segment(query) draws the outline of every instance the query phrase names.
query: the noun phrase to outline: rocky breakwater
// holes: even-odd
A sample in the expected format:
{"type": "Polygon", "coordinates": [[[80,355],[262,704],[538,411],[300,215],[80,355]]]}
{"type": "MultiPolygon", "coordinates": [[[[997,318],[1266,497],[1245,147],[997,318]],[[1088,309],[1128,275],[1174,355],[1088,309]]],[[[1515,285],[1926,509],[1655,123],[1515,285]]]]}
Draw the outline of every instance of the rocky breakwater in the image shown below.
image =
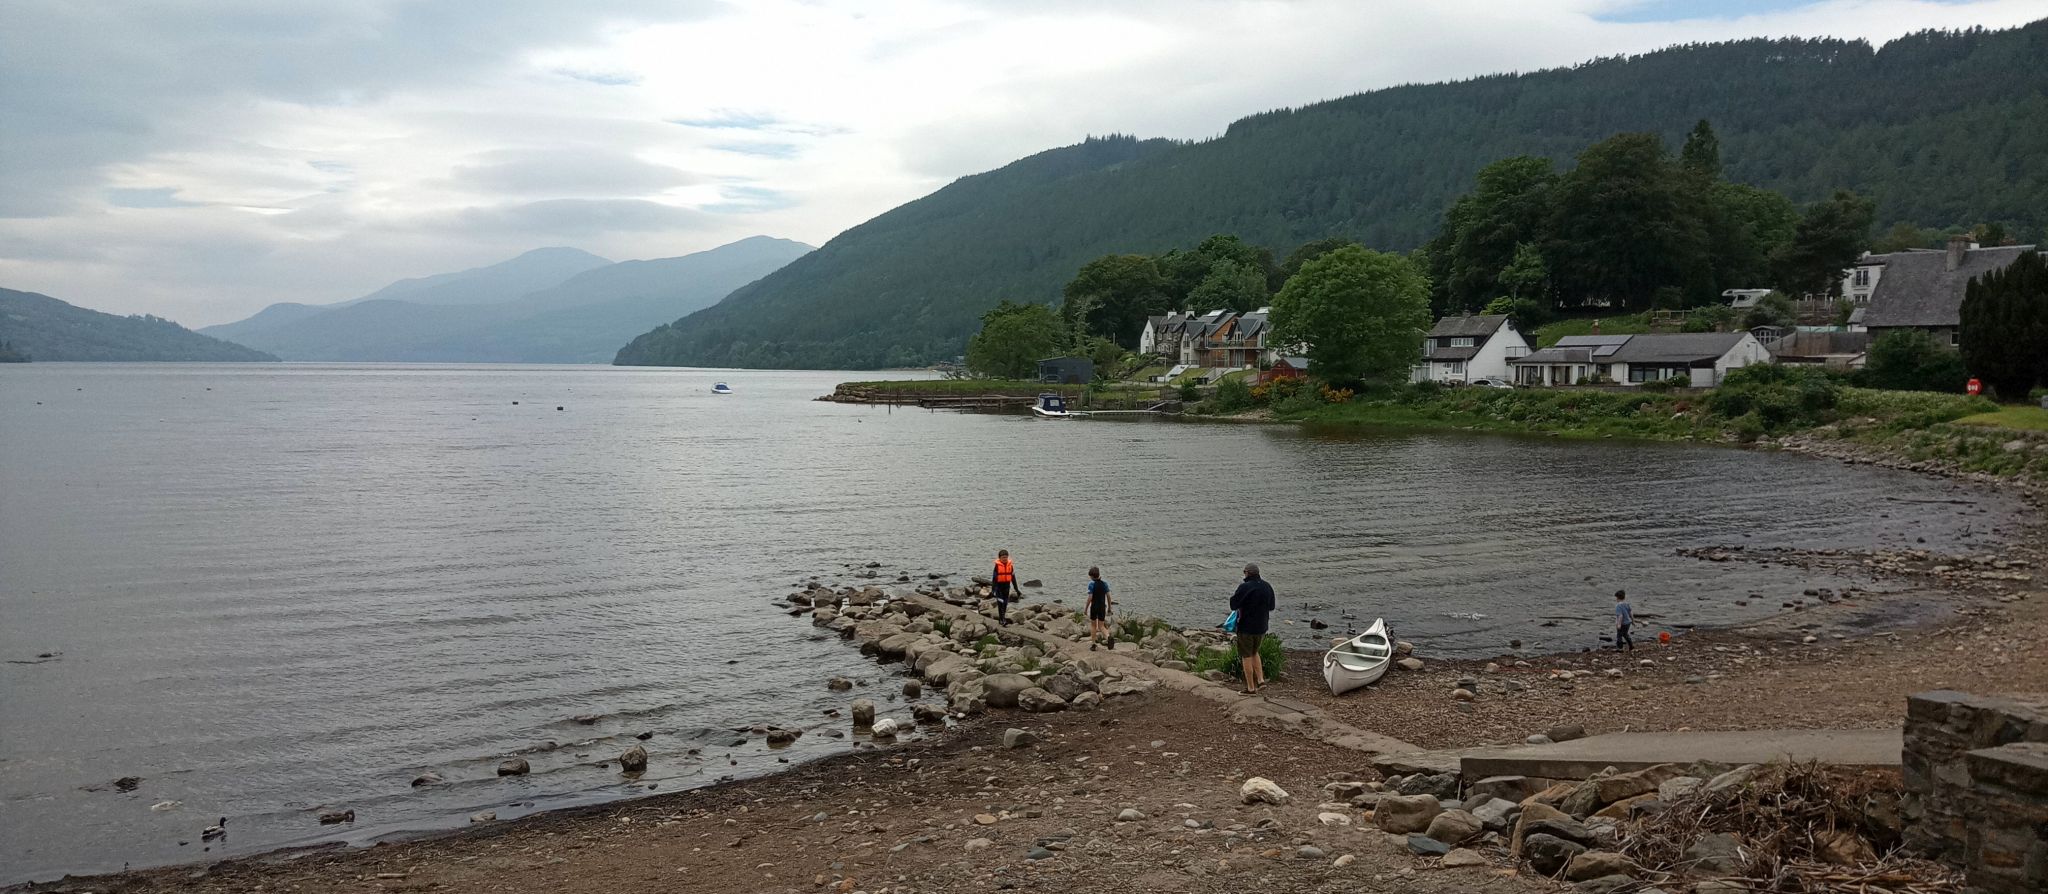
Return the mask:
{"type": "Polygon", "coordinates": [[[857,643],[862,652],[883,661],[899,662],[915,678],[904,685],[913,721],[931,724],[999,709],[1037,713],[1097,709],[1108,700],[1144,693],[1159,684],[1129,672],[1131,660],[1162,669],[1189,670],[1188,658],[1204,648],[1216,648],[1222,637],[1175,631],[1158,619],[1126,620],[1124,638],[1087,653],[1088,628],[1072,609],[1057,602],[1013,605],[1008,628],[987,617],[995,611],[984,585],[952,586],[933,578],[908,591],[891,592],[875,585],[834,586],[813,580],[784,598],[796,614],[808,613],[813,625],[835,631],[857,643]],[[959,613],[934,610],[934,603],[968,609],[959,613]]]}

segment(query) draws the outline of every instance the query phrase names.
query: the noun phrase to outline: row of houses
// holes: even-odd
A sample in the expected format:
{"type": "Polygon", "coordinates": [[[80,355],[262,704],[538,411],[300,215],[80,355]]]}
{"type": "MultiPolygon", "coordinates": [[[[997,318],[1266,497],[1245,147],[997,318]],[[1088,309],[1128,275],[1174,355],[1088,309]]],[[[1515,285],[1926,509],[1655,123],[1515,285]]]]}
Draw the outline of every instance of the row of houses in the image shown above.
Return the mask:
{"type": "MultiPolygon", "coordinates": [[[[1505,315],[1465,315],[1440,318],[1424,337],[1423,357],[1410,376],[1416,382],[1463,383],[1491,380],[1531,386],[1603,383],[1638,385],[1684,376],[1695,388],[1716,386],[1732,369],[1763,362],[1825,363],[1858,366],[1869,341],[1889,331],[1921,328],[1954,345],[1958,337],[1960,308],[1969,281],[2002,268],[2037,248],[2031,245],[1984,248],[1958,236],[1944,248],[1865,255],[1844,273],[1843,294],[1857,306],[1846,329],[1568,336],[1538,351],[1505,315]]],[[[1233,369],[1280,366],[1294,372],[1304,361],[1270,342],[1269,307],[1250,312],[1177,313],[1151,317],[1140,337],[1140,352],[1175,360],[1177,369],[1233,369]]],[[[1752,303],[1769,290],[1729,290],[1736,303],[1752,303]]]]}

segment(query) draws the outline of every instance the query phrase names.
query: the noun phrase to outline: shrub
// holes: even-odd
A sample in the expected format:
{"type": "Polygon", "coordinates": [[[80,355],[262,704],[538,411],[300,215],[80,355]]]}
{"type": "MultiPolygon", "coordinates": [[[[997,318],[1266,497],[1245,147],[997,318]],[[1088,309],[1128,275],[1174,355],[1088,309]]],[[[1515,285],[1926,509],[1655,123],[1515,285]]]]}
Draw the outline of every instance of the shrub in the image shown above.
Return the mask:
{"type": "Polygon", "coordinates": [[[1256,402],[1251,389],[1242,376],[1234,376],[1225,379],[1218,384],[1215,394],[1215,403],[1218,412],[1233,412],[1254,406],[1256,402]]]}
{"type": "Polygon", "coordinates": [[[1198,387],[1192,382],[1185,382],[1179,388],[1178,395],[1181,402],[1190,403],[1198,401],[1200,396],[1198,387]]]}
{"type": "Polygon", "coordinates": [[[1970,376],[1959,353],[1929,333],[1910,329],[1887,332],[1873,342],[1867,354],[1865,367],[1855,375],[1855,383],[1861,387],[1891,390],[1961,392],[1970,376]]]}
{"type": "Polygon", "coordinates": [[[1697,333],[1721,331],[1734,322],[1736,314],[1734,309],[1725,305],[1714,305],[1691,310],[1682,328],[1682,332],[1697,333]]]}
{"type": "Polygon", "coordinates": [[[1793,326],[1797,320],[1797,312],[1791,298],[1780,292],[1774,291],[1759,299],[1742,318],[1743,328],[1754,328],[1762,326],[1793,326]]]}
{"type": "Polygon", "coordinates": [[[1350,401],[1356,392],[1349,388],[1335,388],[1328,384],[1323,384],[1320,389],[1320,398],[1325,403],[1338,404],[1350,401]]]}
{"type": "MultiPolygon", "coordinates": [[[[1190,662],[1191,672],[1199,674],[1212,670],[1222,670],[1233,678],[1242,679],[1243,671],[1239,652],[1234,644],[1226,649],[1205,649],[1190,662]]],[[[1259,652],[1263,672],[1269,680],[1280,678],[1285,666],[1285,650],[1278,636],[1268,634],[1261,640],[1259,652]]]]}
{"type": "Polygon", "coordinates": [[[1754,364],[1731,371],[1721,385],[1708,396],[1708,406],[1715,414],[1733,420],[1748,416],[1754,416],[1754,423],[1742,422],[1737,430],[1739,435],[1752,428],[1765,433],[1820,423],[1831,413],[1840,398],[1840,386],[1823,371],[1776,364],[1754,364]]]}

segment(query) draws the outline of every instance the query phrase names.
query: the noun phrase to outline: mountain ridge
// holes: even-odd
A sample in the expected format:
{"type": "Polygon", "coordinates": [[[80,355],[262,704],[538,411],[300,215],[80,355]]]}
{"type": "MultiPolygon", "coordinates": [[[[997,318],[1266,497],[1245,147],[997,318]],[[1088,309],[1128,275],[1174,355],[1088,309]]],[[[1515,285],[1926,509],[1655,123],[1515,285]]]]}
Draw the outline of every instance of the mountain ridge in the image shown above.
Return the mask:
{"type": "Polygon", "coordinates": [[[275,362],[279,358],[242,345],[197,333],[164,319],[145,315],[121,316],[81,307],[41,293],[0,288],[0,343],[7,343],[36,362],[82,361],[87,362],[275,362]]]}
{"type": "Polygon", "coordinates": [[[1233,233],[1279,254],[1312,239],[1341,235],[1380,249],[1407,250],[1423,244],[1481,167],[1505,157],[1529,153],[1565,163],[1583,147],[1619,132],[1653,131],[1672,146],[1702,117],[1720,133],[1728,178],[1812,202],[1847,187],[1877,199],[1880,226],[1899,220],[1935,227],[2000,219],[2031,228],[2048,222],[2048,184],[1999,161],[2048,154],[2048,38],[2048,20],[2005,31],[1922,32],[1874,48],[1859,40],[1785,38],[1688,45],[1541,71],[1387,88],[1241,117],[1214,139],[1186,143],[1115,136],[1037,153],[995,170],[971,175],[841,233],[807,258],[738,291],[713,307],[646,332],[618,353],[620,364],[771,367],[880,368],[951,358],[998,299],[1050,302],[1082,263],[1107,253],[1184,249],[1215,233],[1233,233]]]}

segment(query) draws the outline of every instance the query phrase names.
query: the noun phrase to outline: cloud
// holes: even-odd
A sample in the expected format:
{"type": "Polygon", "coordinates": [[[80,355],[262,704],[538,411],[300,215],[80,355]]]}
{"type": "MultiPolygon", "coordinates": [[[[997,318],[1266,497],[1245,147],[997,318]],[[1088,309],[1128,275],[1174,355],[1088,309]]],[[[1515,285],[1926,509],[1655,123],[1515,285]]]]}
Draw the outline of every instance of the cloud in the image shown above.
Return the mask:
{"type": "Polygon", "coordinates": [[[450,173],[453,184],[479,193],[517,196],[550,195],[581,197],[604,196],[643,196],[705,181],[704,177],[671,166],[645,161],[631,154],[604,147],[553,147],[536,149],[494,150],[479,154],[474,162],[460,165],[450,173]]]}
{"type": "Polygon", "coordinates": [[[173,0],[151,4],[9,0],[0,44],[0,283],[122,313],[153,312],[198,325],[240,318],[275,300],[334,301],[362,295],[394,279],[492,263],[537,246],[570,244],[616,258],[671,256],[762,232],[816,243],[957,178],[1101,132],[1199,140],[1245,115],[1396,84],[1556,66],[1681,43],[1764,35],[1829,35],[1884,40],[1926,27],[2008,27],[2048,15],[2048,0],[1733,0],[1540,0],[1358,5],[1354,0],[1039,0],[898,0],[884,5],[847,0],[516,0],[470,5],[424,0],[173,0]]]}

